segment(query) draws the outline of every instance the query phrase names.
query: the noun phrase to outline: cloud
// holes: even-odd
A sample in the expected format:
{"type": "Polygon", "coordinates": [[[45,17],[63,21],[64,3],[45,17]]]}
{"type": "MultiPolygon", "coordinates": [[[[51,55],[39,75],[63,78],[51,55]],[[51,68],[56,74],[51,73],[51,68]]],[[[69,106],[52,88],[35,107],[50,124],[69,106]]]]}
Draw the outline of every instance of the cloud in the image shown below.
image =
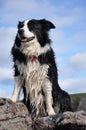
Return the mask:
{"type": "Polygon", "coordinates": [[[2,89],[0,89],[0,97],[5,97],[3,96],[7,95],[7,89],[6,91],[2,89]]]}
{"type": "Polygon", "coordinates": [[[10,86],[14,86],[14,79],[12,78],[10,79],[2,79],[0,83],[1,85],[10,86]]]}
{"type": "Polygon", "coordinates": [[[73,27],[74,25],[76,29],[76,26],[80,28],[80,27],[84,25],[82,24],[85,24],[85,19],[86,21],[85,14],[85,8],[83,8],[77,5],[77,6],[71,8],[71,9],[66,7],[65,5],[60,6],[56,5],[58,6],[54,6],[58,9],[57,10],[53,15],[54,16],[51,15],[53,20],[54,20],[57,26],[57,28],[62,28],[63,30],[64,27],[68,28],[72,26],[73,27]]]}
{"type": "Polygon", "coordinates": [[[0,47],[0,87],[4,85],[8,86],[7,85],[13,86],[13,72],[12,65],[13,67],[12,63],[11,50],[11,49],[13,45],[15,36],[16,34],[16,28],[11,27],[7,28],[6,27],[2,27],[1,29],[0,27],[0,44],[1,42],[0,47]]]}
{"type": "Polygon", "coordinates": [[[72,79],[76,79],[76,78],[81,80],[82,78],[86,77],[86,53],[84,52],[82,53],[78,53],[76,54],[71,56],[71,55],[66,56],[62,56],[61,59],[59,56],[59,61],[57,57],[58,68],[59,80],[62,80],[60,81],[65,80],[71,78],[72,79]]]}
{"type": "Polygon", "coordinates": [[[6,68],[0,67],[0,79],[12,79],[13,77],[13,70],[9,68],[6,68]]]}
{"type": "Polygon", "coordinates": [[[25,19],[29,18],[28,19],[33,17],[37,17],[50,16],[47,14],[51,14],[55,12],[54,10],[56,10],[52,5],[51,6],[49,1],[41,0],[42,1],[33,0],[28,0],[30,1],[26,0],[21,0],[21,2],[16,0],[12,2],[11,0],[8,1],[9,0],[4,1],[6,2],[3,2],[1,10],[2,10],[4,16],[5,17],[1,16],[1,23],[6,22],[8,24],[10,23],[12,26],[12,23],[16,23],[16,21],[25,19]],[[14,17],[15,16],[17,17],[14,17]]]}
{"type": "Polygon", "coordinates": [[[1,19],[0,21],[3,25],[3,22],[8,24],[11,25],[16,25],[18,20],[20,20],[32,18],[34,17],[35,18],[48,18],[56,23],[57,27],[64,27],[65,25],[68,26],[72,25],[79,22],[79,20],[82,21],[81,18],[82,20],[82,16],[84,13],[84,9],[80,7],[77,6],[71,9],[66,7],[65,5],[59,6],[57,3],[56,5],[49,1],[50,0],[45,1],[47,0],[40,0],[42,1],[36,0],[21,0],[21,2],[17,0],[13,1],[9,0],[10,1],[6,0],[4,1],[6,2],[2,2],[1,5],[1,11],[3,14],[2,16],[1,14],[1,19]],[[14,17],[15,16],[17,17],[14,17]]]}
{"type": "Polygon", "coordinates": [[[84,53],[79,53],[74,55],[70,57],[70,62],[71,64],[75,69],[86,70],[86,52],[82,52],[84,53]]]}
{"type": "Polygon", "coordinates": [[[6,88],[6,90],[4,89],[0,89],[0,97],[4,98],[2,97],[6,98],[10,98],[12,95],[12,90],[8,91],[6,88]]]}
{"type": "Polygon", "coordinates": [[[4,67],[0,67],[0,87],[4,85],[6,86],[10,85],[8,86],[13,86],[14,82],[13,75],[13,69],[4,67]]]}
{"type": "Polygon", "coordinates": [[[70,44],[70,47],[76,50],[80,50],[83,49],[84,51],[83,47],[85,46],[86,42],[86,30],[84,26],[84,29],[82,29],[78,31],[78,30],[73,33],[72,34],[71,36],[66,38],[66,42],[70,44]]]}
{"type": "Polygon", "coordinates": [[[11,61],[10,63],[11,59],[11,49],[13,45],[15,36],[16,34],[16,28],[11,27],[7,28],[4,27],[0,28],[0,44],[1,42],[0,47],[0,66],[3,66],[10,65],[11,61]]]}
{"type": "Polygon", "coordinates": [[[82,79],[69,79],[61,80],[59,81],[61,88],[65,90],[71,94],[74,93],[85,93],[86,91],[86,78],[82,79]]]}

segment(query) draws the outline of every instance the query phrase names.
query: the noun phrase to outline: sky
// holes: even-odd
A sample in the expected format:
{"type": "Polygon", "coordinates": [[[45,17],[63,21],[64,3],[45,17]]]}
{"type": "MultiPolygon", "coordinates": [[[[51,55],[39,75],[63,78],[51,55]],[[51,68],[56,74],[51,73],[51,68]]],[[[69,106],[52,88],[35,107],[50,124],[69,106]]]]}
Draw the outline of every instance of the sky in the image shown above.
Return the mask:
{"type": "Polygon", "coordinates": [[[86,0],[0,0],[0,97],[3,97],[10,98],[13,92],[14,84],[13,69],[12,65],[13,67],[12,57],[10,52],[14,42],[15,37],[17,30],[17,25],[18,21],[20,21],[33,18],[36,19],[42,19],[44,18],[51,21],[55,26],[56,28],[50,31],[50,35],[52,42],[52,46],[54,50],[56,59],[56,63],[58,68],[58,72],[59,78],[58,76],[59,83],[61,88],[66,91],[70,94],[77,93],[86,93],[86,0]]]}

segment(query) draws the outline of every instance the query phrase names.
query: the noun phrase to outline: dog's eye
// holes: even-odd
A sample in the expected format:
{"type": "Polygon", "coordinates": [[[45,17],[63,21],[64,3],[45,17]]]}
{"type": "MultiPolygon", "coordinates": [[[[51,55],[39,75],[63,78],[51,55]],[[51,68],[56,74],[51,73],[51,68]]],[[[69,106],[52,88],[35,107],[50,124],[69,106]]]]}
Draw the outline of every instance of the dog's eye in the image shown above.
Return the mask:
{"type": "Polygon", "coordinates": [[[19,22],[18,25],[18,29],[23,27],[24,26],[24,22],[19,22]]]}

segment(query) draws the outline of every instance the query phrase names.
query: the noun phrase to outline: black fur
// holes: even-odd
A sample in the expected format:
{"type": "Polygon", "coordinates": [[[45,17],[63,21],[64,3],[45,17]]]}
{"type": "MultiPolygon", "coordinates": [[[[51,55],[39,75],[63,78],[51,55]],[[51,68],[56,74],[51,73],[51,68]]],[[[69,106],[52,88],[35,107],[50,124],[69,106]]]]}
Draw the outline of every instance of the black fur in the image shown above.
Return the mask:
{"type": "MultiPolygon", "coordinates": [[[[38,59],[41,65],[46,64],[48,64],[50,66],[48,70],[48,75],[49,79],[52,83],[52,89],[53,87],[52,91],[53,101],[54,102],[53,107],[54,107],[56,112],[57,112],[56,108],[59,106],[59,110],[58,111],[61,112],[73,110],[71,109],[71,105],[70,96],[66,92],[61,89],[58,83],[58,75],[57,71],[58,73],[57,67],[55,61],[55,57],[53,49],[52,48],[45,53],[38,56],[38,59]]],[[[44,19],[40,20],[33,20],[35,19],[28,21],[28,27],[30,30],[30,31],[34,32],[35,36],[36,34],[37,39],[41,46],[42,47],[43,47],[47,44],[51,44],[51,41],[49,37],[48,32],[49,30],[55,28],[55,27],[51,22],[44,19]]],[[[17,37],[19,36],[16,36],[14,45],[11,52],[13,56],[14,68],[14,74],[15,72],[14,76],[17,76],[21,73],[18,70],[17,66],[15,65],[15,61],[17,60],[21,63],[27,64],[27,55],[23,54],[20,50],[19,48],[21,47],[21,40],[17,37]],[[18,47],[16,48],[15,49],[15,44],[18,47]]],[[[24,86],[22,86],[24,91],[24,102],[27,106],[30,111],[31,109],[29,98],[29,97],[28,95],[28,99],[27,103],[25,99],[26,97],[26,91],[24,86]]],[[[18,27],[18,29],[24,26],[24,20],[23,22],[19,22],[18,27]]]]}
{"type": "Polygon", "coordinates": [[[26,64],[27,56],[20,51],[19,49],[15,49],[15,47],[13,47],[11,52],[13,56],[13,61],[15,62],[17,60],[21,63],[22,63],[26,64]]]}

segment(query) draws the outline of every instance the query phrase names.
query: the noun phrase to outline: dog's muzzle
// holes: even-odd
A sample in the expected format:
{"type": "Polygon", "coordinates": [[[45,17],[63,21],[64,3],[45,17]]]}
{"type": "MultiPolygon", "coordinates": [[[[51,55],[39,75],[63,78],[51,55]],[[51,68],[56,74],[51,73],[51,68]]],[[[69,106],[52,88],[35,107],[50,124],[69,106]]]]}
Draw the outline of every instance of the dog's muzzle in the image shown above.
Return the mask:
{"type": "Polygon", "coordinates": [[[24,35],[24,31],[25,30],[21,29],[19,31],[18,29],[18,34],[21,41],[21,42],[25,43],[26,42],[32,41],[35,37],[36,36],[29,37],[25,37],[24,35]]]}

